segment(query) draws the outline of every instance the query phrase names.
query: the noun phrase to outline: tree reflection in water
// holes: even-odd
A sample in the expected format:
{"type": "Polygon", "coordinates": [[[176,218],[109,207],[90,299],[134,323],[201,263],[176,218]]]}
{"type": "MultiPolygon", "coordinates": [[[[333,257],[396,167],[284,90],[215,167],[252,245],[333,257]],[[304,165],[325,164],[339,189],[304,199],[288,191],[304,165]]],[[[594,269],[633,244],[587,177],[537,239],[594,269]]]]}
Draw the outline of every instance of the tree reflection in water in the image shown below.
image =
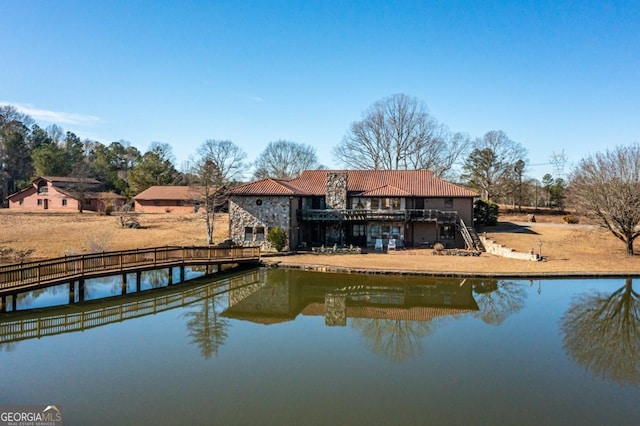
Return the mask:
{"type": "Polygon", "coordinates": [[[521,310],[524,306],[527,293],[526,286],[524,282],[487,279],[489,280],[479,280],[473,284],[474,297],[479,307],[479,311],[476,315],[480,317],[485,323],[493,325],[501,325],[507,317],[521,310]]]}
{"type": "Polygon", "coordinates": [[[433,333],[439,327],[439,320],[436,325],[433,321],[416,321],[354,318],[352,321],[351,327],[362,331],[362,336],[366,343],[373,353],[383,356],[392,361],[400,363],[413,358],[421,354],[423,349],[422,344],[422,338],[433,333]]]}
{"type": "Polygon", "coordinates": [[[219,348],[223,345],[228,335],[229,320],[224,318],[219,315],[218,307],[219,303],[219,296],[210,296],[191,306],[189,311],[183,315],[188,319],[186,325],[193,343],[199,347],[201,354],[205,359],[210,359],[213,355],[217,356],[219,348]]]}
{"type": "Polygon", "coordinates": [[[156,269],[142,272],[141,281],[149,283],[150,287],[155,289],[156,288],[167,286],[169,282],[169,269],[156,269]]]}
{"type": "Polygon", "coordinates": [[[640,384],[640,295],[633,290],[632,279],[627,278],[624,286],[609,295],[598,292],[577,296],[561,320],[561,328],[564,335],[563,341],[565,350],[572,359],[598,377],[620,383],[640,384]]]}
{"type": "Polygon", "coordinates": [[[17,302],[18,306],[22,306],[28,308],[36,303],[37,300],[41,297],[52,296],[56,296],[68,292],[68,285],[54,285],[56,286],[47,287],[33,290],[26,292],[21,293],[13,297],[17,297],[17,302]]]}

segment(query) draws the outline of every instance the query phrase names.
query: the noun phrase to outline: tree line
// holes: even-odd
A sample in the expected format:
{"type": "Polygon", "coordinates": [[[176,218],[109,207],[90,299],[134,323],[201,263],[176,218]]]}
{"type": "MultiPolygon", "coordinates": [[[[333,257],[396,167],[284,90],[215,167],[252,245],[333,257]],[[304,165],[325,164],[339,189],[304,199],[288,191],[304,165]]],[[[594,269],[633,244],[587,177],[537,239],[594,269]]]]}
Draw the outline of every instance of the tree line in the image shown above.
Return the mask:
{"type": "MultiPolygon", "coordinates": [[[[0,195],[4,201],[6,196],[28,186],[35,176],[51,176],[91,177],[102,181],[109,190],[131,197],[153,185],[189,185],[203,178],[203,162],[218,168],[218,184],[231,185],[243,181],[250,169],[254,180],[266,178],[287,179],[296,177],[305,169],[325,168],[319,163],[314,147],[287,140],[271,141],[253,163],[247,162],[247,154],[231,141],[211,139],[203,142],[193,157],[179,171],[176,167],[171,145],[153,141],[144,154],[128,142],[121,140],[107,144],[81,137],[54,124],[43,129],[29,116],[9,105],[0,107],[0,195]]],[[[391,96],[375,103],[364,113],[362,119],[351,124],[345,136],[333,149],[334,160],[346,169],[429,169],[438,177],[463,184],[481,193],[483,199],[516,205],[538,205],[562,207],[564,180],[546,176],[541,183],[525,177],[526,150],[501,131],[492,131],[475,140],[460,132],[452,132],[429,113],[424,103],[405,94],[391,96]]]]}
{"type": "MultiPolygon", "coordinates": [[[[460,184],[477,191],[482,199],[519,208],[523,206],[548,207],[563,209],[569,200],[572,208],[593,216],[616,236],[626,243],[628,252],[633,254],[633,241],[639,236],[640,210],[640,145],[623,146],[585,158],[567,176],[564,171],[567,160],[564,151],[550,154],[549,161],[553,166],[555,176],[546,173],[540,181],[527,176],[527,150],[501,130],[492,130],[479,137],[473,138],[463,133],[451,131],[430,114],[424,102],[404,94],[395,94],[375,102],[347,129],[344,137],[333,147],[332,154],[336,163],[347,169],[398,170],[428,169],[436,176],[460,184]]],[[[42,129],[27,115],[21,113],[11,106],[0,106],[0,198],[5,201],[7,195],[27,186],[34,176],[74,176],[95,178],[105,183],[107,189],[131,197],[153,185],[204,185],[208,188],[230,187],[242,182],[252,168],[252,179],[274,178],[289,179],[297,177],[303,170],[325,168],[318,160],[315,149],[305,144],[286,140],[271,141],[253,163],[247,162],[247,153],[231,141],[211,139],[204,141],[183,170],[177,171],[170,144],[153,142],[144,154],[124,140],[107,145],[80,137],[55,125],[42,129]]]]}
{"type": "Polygon", "coordinates": [[[125,140],[115,141],[107,145],[95,140],[82,139],[74,133],[55,125],[42,128],[29,116],[20,112],[12,106],[0,106],[0,200],[5,200],[7,196],[29,186],[33,178],[40,176],[59,176],[97,179],[105,184],[105,189],[129,197],[133,196],[154,185],[195,185],[201,180],[214,179],[216,184],[229,186],[242,182],[252,165],[255,169],[253,176],[256,180],[267,177],[286,179],[297,176],[305,169],[322,168],[313,148],[293,141],[281,140],[271,142],[253,164],[246,162],[247,154],[232,141],[211,139],[203,142],[195,154],[181,170],[177,169],[171,145],[159,142],[152,142],[144,153],[125,140]]]}

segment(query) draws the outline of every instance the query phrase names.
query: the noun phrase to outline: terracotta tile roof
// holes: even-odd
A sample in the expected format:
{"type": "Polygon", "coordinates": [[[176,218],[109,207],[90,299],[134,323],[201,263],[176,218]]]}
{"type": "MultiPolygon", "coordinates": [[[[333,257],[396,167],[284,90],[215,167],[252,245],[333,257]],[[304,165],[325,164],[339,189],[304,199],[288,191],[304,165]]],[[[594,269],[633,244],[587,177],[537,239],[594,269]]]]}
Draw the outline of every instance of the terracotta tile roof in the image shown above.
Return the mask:
{"type": "Polygon", "coordinates": [[[80,182],[90,185],[95,189],[103,183],[95,179],[89,178],[79,179],[81,178],[65,177],[61,177],[41,176],[36,178],[32,180],[32,185],[17,192],[7,196],[6,199],[10,200],[18,195],[30,190],[34,188],[36,182],[42,179],[52,183],[53,187],[54,185],[58,191],[68,196],[73,198],[73,195],[63,189],[66,187],[68,188],[69,184],[80,182]],[[63,184],[62,186],[56,185],[56,183],[63,184]]]}
{"type": "MultiPolygon", "coordinates": [[[[415,321],[430,321],[438,317],[464,314],[474,312],[477,310],[461,308],[417,306],[411,307],[388,307],[366,306],[346,306],[346,316],[349,318],[358,318],[381,319],[415,321]]],[[[308,305],[303,309],[301,313],[306,316],[325,316],[325,304],[321,302],[316,302],[308,305]]]]}
{"type": "Polygon", "coordinates": [[[474,197],[479,195],[475,192],[435,177],[431,171],[423,170],[307,170],[302,173],[300,177],[290,180],[283,180],[267,179],[240,186],[231,190],[231,195],[325,195],[327,173],[347,173],[347,190],[350,195],[364,194],[382,196],[463,197],[474,197]]]}
{"type": "Polygon", "coordinates": [[[366,191],[356,195],[367,196],[395,196],[402,197],[411,196],[411,194],[403,190],[390,185],[387,185],[382,187],[373,189],[366,191]]]}
{"type": "Polygon", "coordinates": [[[192,200],[201,197],[205,187],[181,186],[153,186],[132,197],[136,200],[192,200]]]}
{"type": "Polygon", "coordinates": [[[234,195],[293,195],[298,192],[291,186],[289,181],[277,180],[269,178],[242,185],[231,189],[230,193],[234,195]]]}

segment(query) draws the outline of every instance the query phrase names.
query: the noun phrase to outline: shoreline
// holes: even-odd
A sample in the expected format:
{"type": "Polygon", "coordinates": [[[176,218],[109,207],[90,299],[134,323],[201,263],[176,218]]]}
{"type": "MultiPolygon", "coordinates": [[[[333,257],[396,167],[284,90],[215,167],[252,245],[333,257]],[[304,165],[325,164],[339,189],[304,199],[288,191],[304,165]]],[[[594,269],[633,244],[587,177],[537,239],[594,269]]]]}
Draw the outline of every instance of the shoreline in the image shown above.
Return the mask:
{"type": "Polygon", "coordinates": [[[471,272],[467,271],[463,272],[448,272],[442,271],[390,269],[376,269],[338,266],[318,264],[300,263],[288,263],[280,261],[267,261],[261,260],[262,266],[266,268],[280,268],[329,273],[355,274],[370,275],[397,275],[453,278],[491,278],[514,279],[560,279],[569,278],[573,279],[620,278],[640,278],[640,273],[631,272],[609,271],[577,272],[538,272],[534,273],[518,272],[471,272]]]}

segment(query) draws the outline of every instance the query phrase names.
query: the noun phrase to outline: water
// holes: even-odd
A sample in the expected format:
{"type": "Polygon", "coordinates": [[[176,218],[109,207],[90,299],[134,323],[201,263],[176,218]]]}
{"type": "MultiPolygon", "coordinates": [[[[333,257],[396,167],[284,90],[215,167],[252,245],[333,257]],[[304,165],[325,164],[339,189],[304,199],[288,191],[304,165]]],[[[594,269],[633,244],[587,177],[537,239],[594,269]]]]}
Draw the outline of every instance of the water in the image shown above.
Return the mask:
{"type": "MultiPolygon", "coordinates": [[[[249,424],[640,424],[640,297],[631,279],[522,281],[443,279],[395,276],[370,276],[262,269],[231,276],[215,282],[202,280],[129,296],[33,313],[8,313],[0,317],[0,404],[51,404],[62,408],[65,424],[166,424],[170,425],[249,424]]],[[[94,295],[103,292],[95,283],[94,295]]]]}

